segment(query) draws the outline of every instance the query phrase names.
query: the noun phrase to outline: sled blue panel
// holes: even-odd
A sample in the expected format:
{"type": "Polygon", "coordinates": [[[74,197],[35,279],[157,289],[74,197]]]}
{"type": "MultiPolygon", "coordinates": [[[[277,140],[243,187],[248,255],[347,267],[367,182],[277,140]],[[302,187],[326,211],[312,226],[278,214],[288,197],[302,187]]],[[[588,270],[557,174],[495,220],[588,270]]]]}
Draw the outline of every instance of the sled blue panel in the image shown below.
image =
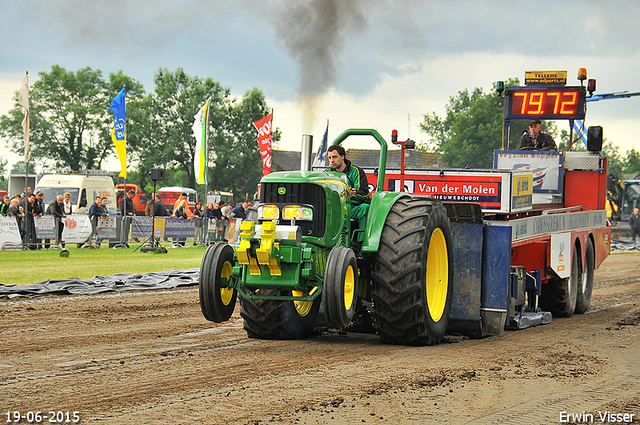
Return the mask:
{"type": "Polygon", "coordinates": [[[483,319],[483,335],[502,335],[504,331],[504,326],[509,309],[510,297],[509,291],[511,256],[511,227],[507,225],[493,224],[485,224],[484,233],[482,281],[482,302],[481,307],[483,319]]]}
{"type": "Polygon", "coordinates": [[[452,299],[452,306],[448,331],[452,333],[458,333],[472,337],[482,337],[481,320],[481,310],[482,258],[483,234],[483,224],[481,219],[462,219],[452,218],[451,223],[454,263],[454,283],[452,299]]]}

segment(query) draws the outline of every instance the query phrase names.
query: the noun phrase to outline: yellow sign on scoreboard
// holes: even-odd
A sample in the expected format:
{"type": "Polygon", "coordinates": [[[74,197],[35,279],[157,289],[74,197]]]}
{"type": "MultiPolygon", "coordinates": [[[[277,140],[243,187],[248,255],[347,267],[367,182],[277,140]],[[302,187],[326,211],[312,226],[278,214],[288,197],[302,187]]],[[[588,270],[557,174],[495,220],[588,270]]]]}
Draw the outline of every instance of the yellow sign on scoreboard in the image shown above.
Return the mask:
{"type": "Polygon", "coordinates": [[[566,85],[567,79],[567,71],[525,71],[525,85],[566,85]]]}

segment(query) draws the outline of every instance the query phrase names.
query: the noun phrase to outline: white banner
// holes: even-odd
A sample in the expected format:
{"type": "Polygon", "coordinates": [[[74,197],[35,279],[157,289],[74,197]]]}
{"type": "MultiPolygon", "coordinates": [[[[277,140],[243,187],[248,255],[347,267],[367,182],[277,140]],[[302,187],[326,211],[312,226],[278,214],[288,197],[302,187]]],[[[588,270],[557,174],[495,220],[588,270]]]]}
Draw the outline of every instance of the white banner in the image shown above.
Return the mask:
{"type": "Polygon", "coordinates": [[[66,243],[84,243],[89,237],[92,231],[91,221],[87,215],[69,215],[67,218],[62,220],[64,223],[64,227],[62,235],[62,240],[66,243]]]}
{"type": "Polygon", "coordinates": [[[17,249],[21,249],[18,247],[21,243],[20,232],[15,217],[10,217],[0,216],[0,249],[4,250],[17,249]]]}

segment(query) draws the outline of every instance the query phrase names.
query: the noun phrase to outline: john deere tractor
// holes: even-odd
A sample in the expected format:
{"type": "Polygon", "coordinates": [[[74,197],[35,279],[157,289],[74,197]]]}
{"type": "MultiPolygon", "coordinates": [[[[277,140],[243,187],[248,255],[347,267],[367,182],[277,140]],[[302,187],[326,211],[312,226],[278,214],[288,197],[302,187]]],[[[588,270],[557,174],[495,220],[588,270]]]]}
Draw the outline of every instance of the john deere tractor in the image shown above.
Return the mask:
{"type": "MultiPolygon", "coordinates": [[[[239,246],[235,249],[224,242],[210,246],[205,253],[200,270],[199,292],[201,309],[205,318],[216,323],[229,320],[239,297],[244,327],[249,337],[269,339],[294,339],[308,337],[318,325],[338,329],[347,329],[365,316],[384,342],[397,344],[424,345],[439,343],[447,328],[452,301],[453,261],[450,224],[445,209],[439,201],[397,192],[378,191],[372,195],[365,229],[359,229],[350,218],[350,197],[344,174],[330,171],[274,172],[262,178],[260,199],[255,220],[242,221],[239,246]],[[351,243],[357,239],[363,240],[361,248],[355,253],[351,243]],[[319,321],[321,306],[324,314],[319,321]]],[[[370,135],[381,145],[377,188],[384,188],[387,144],[377,131],[369,129],[350,129],[341,134],[332,144],[339,144],[352,135],[370,135]]]]}

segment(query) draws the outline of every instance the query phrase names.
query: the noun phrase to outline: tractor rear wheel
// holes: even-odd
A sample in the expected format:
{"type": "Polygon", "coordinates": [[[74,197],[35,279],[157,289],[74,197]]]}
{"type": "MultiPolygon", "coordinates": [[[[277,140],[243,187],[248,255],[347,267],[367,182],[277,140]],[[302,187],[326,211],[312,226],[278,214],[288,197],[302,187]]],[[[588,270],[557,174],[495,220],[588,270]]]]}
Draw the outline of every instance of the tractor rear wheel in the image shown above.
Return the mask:
{"type": "Polygon", "coordinates": [[[563,317],[569,317],[573,315],[576,309],[576,305],[578,292],[578,287],[581,283],[582,274],[581,271],[579,250],[574,245],[571,266],[571,275],[567,278],[557,280],[549,282],[543,286],[539,304],[542,310],[550,311],[554,316],[563,317]]]}
{"type": "Polygon", "coordinates": [[[209,246],[205,252],[201,266],[199,281],[199,297],[201,309],[205,318],[210,321],[220,323],[228,320],[234,311],[237,297],[237,293],[235,289],[229,287],[232,278],[233,260],[233,249],[229,244],[221,243],[209,246]]]}
{"type": "MultiPolygon", "coordinates": [[[[314,327],[318,314],[320,302],[320,296],[314,301],[268,300],[246,299],[241,296],[240,301],[241,309],[240,313],[244,320],[244,328],[249,338],[274,339],[280,339],[284,340],[305,338],[310,335],[314,327]]],[[[260,290],[260,295],[277,295],[277,290],[269,289],[260,290]]],[[[292,295],[299,296],[303,294],[292,290],[292,295]]]]}
{"type": "Polygon", "coordinates": [[[595,253],[593,243],[588,239],[585,254],[585,265],[580,284],[578,287],[578,291],[576,303],[575,313],[580,314],[584,313],[589,309],[593,287],[595,263],[595,253]]]}
{"type": "Polygon", "coordinates": [[[406,197],[398,200],[391,209],[383,228],[379,251],[376,255],[373,275],[373,289],[374,317],[377,330],[383,342],[410,345],[427,345],[439,343],[445,334],[448,325],[451,308],[453,284],[453,256],[450,225],[445,208],[438,202],[427,199],[406,197]]]}
{"type": "Polygon", "coordinates": [[[329,327],[339,329],[343,328],[350,324],[355,314],[358,305],[357,301],[358,291],[358,268],[355,255],[352,250],[342,246],[332,248],[327,260],[323,285],[323,300],[326,317],[329,327]]]}

